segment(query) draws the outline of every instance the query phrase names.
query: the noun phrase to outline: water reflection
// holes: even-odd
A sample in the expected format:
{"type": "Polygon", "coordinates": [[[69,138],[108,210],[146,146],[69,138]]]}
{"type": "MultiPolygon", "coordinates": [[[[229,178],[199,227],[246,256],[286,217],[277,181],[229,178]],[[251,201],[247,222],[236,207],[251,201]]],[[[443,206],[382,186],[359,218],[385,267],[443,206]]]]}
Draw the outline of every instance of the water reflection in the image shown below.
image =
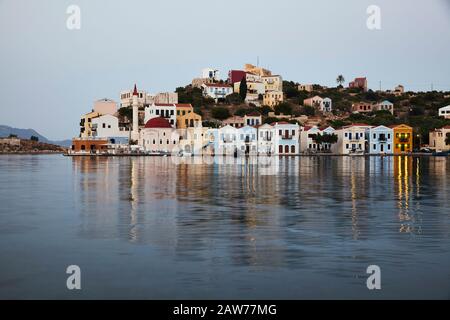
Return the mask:
{"type": "MultiPolygon", "coordinates": [[[[329,252],[340,249],[335,245],[344,241],[365,241],[383,238],[391,242],[401,241],[401,234],[420,235],[423,231],[425,205],[431,215],[429,200],[436,208],[448,207],[448,165],[446,159],[402,157],[324,157],[278,158],[269,165],[250,161],[202,164],[200,158],[190,158],[174,164],[170,158],[147,157],[143,158],[73,158],[74,192],[78,197],[76,204],[81,216],[79,235],[88,238],[119,238],[131,243],[150,245],[183,260],[209,261],[213,264],[227,264],[259,267],[270,266],[282,266],[299,267],[314,263],[318,250],[329,252]]],[[[434,224],[435,220],[444,220],[449,218],[430,216],[433,232],[441,229],[434,224]]],[[[337,260],[345,258],[334,252],[337,260]]],[[[440,232],[449,232],[445,226],[440,232]]]]}

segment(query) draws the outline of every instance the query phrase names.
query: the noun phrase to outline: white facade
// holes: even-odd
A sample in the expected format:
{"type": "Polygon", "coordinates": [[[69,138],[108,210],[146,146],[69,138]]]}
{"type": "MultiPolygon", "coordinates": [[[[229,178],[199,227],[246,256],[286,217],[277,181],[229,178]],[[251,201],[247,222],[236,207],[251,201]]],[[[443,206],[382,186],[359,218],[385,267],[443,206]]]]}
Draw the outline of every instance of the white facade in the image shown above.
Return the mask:
{"type": "Polygon", "coordinates": [[[393,153],[393,129],[380,125],[381,126],[366,128],[366,138],[368,145],[366,152],[373,154],[388,154],[393,153]]]}
{"type": "Polygon", "coordinates": [[[331,112],[332,110],[332,100],[329,98],[324,98],[321,105],[320,106],[320,111],[325,112],[331,112]]]}
{"type": "Polygon", "coordinates": [[[386,100],[384,101],[374,105],[373,108],[373,110],[379,111],[383,110],[388,111],[392,114],[394,113],[394,104],[389,101],[386,100]]]}
{"type": "Polygon", "coordinates": [[[207,133],[212,129],[206,128],[199,126],[201,127],[190,127],[183,129],[177,129],[180,139],[180,150],[182,150],[183,154],[201,155],[201,154],[205,153],[206,149],[214,140],[210,140],[210,135],[207,133]]]}
{"type": "Polygon", "coordinates": [[[215,153],[218,155],[233,155],[237,150],[237,141],[238,129],[235,128],[229,125],[222,127],[217,130],[217,137],[215,140],[215,153]]]}
{"type": "Polygon", "coordinates": [[[308,106],[312,107],[321,108],[323,103],[323,98],[322,98],[319,96],[315,96],[304,100],[304,106],[308,106]]]}
{"type": "Polygon", "coordinates": [[[439,115],[440,117],[444,117],[446,119],[450,119],[450,105],[448,106],[446,106],[439,109],[439,115]]]}
{"type": "Polygon", "coordinates": [[[178,153],[179,149],[179,135],[176,129],[170,128],[143,128],[140,133],[139,145],[143,147],[144,151],[156,153],[178,153]]]}
{"type": "Polygon", "coordinates": [[[107,115],[100,116],[92,119],[92,127],[93,137],[104,138],[129,138],[130,132],[125,130],[121,130],[119,127],[119,123],[118,118],[112,115],[107,114],[107,115]]]}
{"type": "Polygon", "coordinates": [[[337,143],[332,145],[331,149],[333,153],[345,155],[348,154],[361,154],[365,152],[365,131],[371,126],[354,124],[349,126],[344,127],[335,131],[335,133],[338,137],[337,143]]]}
{"type": "Polygon", "coordinates": [[[231,86],[224,84],[203,84],[202,87],[204,96],[206,96],[214,99],[217,103],[218,99],[223,99],[227,96],[233,93],[233,89],[231,86]]]}
{"type": "Polygon", "coordinates": [[[262,124],[262,117],[263,116],[254,114],[244,115],[244,125],[249,126],[258,126],[262,124]]]}
{"type": "Polygon", "coordinates": [[[273,125],[274,129],[274,146],[275,154],[280,155],[292,155],[300,153],[299,146],[299,136],[300,128],[298,124],[293,124],[285,122],[280,122],[273,125]]]}
{"type": "Polygon", "coordinates": [[[146,109],[145,110],[145,115],[144,119],[145,123],[149,120],[154,118],[161,117],[167,119],[174,129],[176,126],[176,105],[174,104],[158,104],[154,103],[144,108],[146,109]]]}
{"type": "Polygon", "coordinates": [[[326,129],[321,129],[316,126],[306,127],[300,132],[300,152],[311,152],[326,151],[331,150],[331,144],[327,143],[324,143],[320,145],[313,139],[315,135],[323,135],[327,134],[330,135],[335,133],[335,129],[331,127],[324,128],[326,129]]]}
{"type": "Polygon", "coordinates": [[[211,79],[215,81],[219,81],[219,71],[215,69],[211,68],[204,68],[202,71],[201,78],[204,79],[211,79]]]}
{"type": "Polygon", "coordinates": [[[240,155],[256,155],[258,152],[257,148],[258,146],[258,140],[257,129],[251,126],[245,126],[238,129],[237,132],[237,150],[240,155]]]}
{"type": "Polygon", "coordinates": [[[258,154],[263,155],[271,155],[275,154],[274,133],[274,127],[269,124],[264,124],[258,127],[258,154]]]}

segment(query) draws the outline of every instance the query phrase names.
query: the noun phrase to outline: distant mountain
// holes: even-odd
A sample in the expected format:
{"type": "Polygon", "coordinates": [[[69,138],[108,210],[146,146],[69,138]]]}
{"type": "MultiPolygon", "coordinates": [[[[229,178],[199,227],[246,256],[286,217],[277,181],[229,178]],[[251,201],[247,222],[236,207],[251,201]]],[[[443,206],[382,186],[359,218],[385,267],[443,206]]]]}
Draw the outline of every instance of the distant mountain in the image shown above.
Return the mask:
{"type": "Polygon", "coordinates": [[[12,134],[17,136],[19,138],[26,139],[30,139],[32,135],[38,137],[40,142],[58,145],[66,147],[69,147],[71,144],[71,140],[52,141],[43,136],[33,129],[25,129],[15,128],[4,125],[0,125],[0,137],[7,137],[12,134]]]}

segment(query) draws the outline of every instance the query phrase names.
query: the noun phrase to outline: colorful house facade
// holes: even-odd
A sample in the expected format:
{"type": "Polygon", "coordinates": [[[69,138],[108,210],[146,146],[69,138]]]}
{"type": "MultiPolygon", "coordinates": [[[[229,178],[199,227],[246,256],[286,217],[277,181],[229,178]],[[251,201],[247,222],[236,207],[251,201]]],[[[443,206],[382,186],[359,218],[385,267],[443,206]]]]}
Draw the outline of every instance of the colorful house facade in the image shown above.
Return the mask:
{"type": "Polygon", "coordinates": [[[413,151],[413,128],[409,126],[404,124],[396,125],[390,126],[390,128],[393,129],[393,149],[395,154],[408,153],[413,151]]]}

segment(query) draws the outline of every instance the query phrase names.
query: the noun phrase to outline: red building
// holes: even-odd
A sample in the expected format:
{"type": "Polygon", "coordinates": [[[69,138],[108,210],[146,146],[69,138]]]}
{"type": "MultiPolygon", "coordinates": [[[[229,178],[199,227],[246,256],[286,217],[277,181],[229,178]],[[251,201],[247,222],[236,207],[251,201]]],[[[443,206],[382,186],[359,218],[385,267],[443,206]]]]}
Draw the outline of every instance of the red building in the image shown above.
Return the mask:
{"type": "Polygon", "coordinates": [[[231,84],[242,81],[242,79],[246,76],[246,72],[241,70],[230,70],[228,74],[228,83],[231,84]]]}

